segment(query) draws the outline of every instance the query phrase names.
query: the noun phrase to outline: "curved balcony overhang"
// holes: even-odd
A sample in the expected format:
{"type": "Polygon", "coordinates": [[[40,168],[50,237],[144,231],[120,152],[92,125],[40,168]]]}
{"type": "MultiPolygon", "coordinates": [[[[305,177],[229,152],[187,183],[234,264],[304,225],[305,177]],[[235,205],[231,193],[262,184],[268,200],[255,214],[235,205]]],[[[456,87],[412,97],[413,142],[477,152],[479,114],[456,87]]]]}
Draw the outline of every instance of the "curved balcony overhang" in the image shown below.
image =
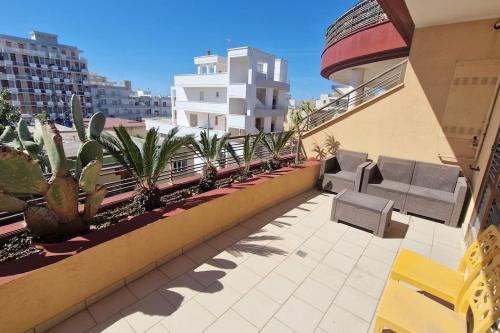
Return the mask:
{"type": "MultiPolygon", "coordinates": [[[[330,80],[333,73],[349,68],[369,64],[375,62],[404,57],[408,55],[411,42],[411,35],[405,33],[392,22],[393,12],[387,14],[379,3],[384,0],[365,0],[359,2],[343,15],[336,20],[328,29],[326,35],[326,45],[321,58],[321,75],[330,80]]],[[[402,8],[406,8],[403,0],[392,0],[398,3],[402,2],[402,8]]]]}
{"type": "Polygon", "coordinates": [[[390,20],[382,23],[365,28],[342,39],[325,49],[321,58],[321,75],[326,78],[329,79],[332,74],[343,69],[379,61],[403,57],[409,55],[409,46],[403,39],[390,20]]]}

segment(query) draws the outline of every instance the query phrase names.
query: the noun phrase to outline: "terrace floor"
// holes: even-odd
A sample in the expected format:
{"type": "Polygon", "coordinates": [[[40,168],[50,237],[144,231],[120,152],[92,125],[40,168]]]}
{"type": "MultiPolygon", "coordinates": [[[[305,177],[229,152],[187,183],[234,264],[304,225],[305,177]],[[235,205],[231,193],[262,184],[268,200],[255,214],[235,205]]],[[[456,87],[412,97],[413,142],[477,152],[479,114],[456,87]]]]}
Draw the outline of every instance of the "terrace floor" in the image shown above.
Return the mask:
{"type": "Polygon", "coordinates": [[[408,248],[456,269],[464,250],[460,230],[417,217],[394,213],[393,220],[384,240],[348,225],[331,222],[329,218],[333,194],[322,193],[314,190],[291,199],[264,212],[219,235],[124,286],[53,328],[50,332],[203,332],[368,332],[371,327],[375,311],[395,256],[401,248],[408,248]]]}

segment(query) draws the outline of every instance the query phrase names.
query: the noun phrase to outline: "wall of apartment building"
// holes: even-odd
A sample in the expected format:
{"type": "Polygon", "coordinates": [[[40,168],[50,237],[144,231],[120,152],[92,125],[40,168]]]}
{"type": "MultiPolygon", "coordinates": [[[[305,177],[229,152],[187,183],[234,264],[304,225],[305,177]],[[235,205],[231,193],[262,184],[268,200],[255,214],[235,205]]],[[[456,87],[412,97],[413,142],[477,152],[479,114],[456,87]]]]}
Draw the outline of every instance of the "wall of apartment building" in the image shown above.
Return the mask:
{"type": "MultiPolygon", "coordinates": [[[[498,83],[492,82],[491,78],[497,78],[500,73],[494,63],[500,61],[500,31],[492,29],[496,20],[482,20],[471,22],[417,29],[414,35],[403,86],[399,86],[343,115],[311,131],[304,136],[304,146],[309,156],[314,157],[312,150],[315,143],[323,145],[327,134],[333,134],[340,144],[340,148],[368,152],[371,159],[376,160],[381,154],[402,158],[413,159],[437,163],[459,164],[470,183],[473,193],[472,201],[464,221],[469,220],[483,176],[473,171],[469,167],[474,161],[459,158],[465,153],[470,154],[451,137],[447,130],[448,124],[443,121],[455,120],[459,125],[465,116],[454,114],[451,106],[472,101],[479,107],[470,110],[473,116],[485,118],[491,107],[498,83]],[[457,64],[468,64],[468,71],[472,73],[476,70],[490,78],[486,83],[491,94],[463,94],[450,101],[448,97],[456,89],[455,72],[460,69],[457,64]],[[491,73],[484,74],[485,68],[489,69],[491,73]]],[[[492,140],[499,126],[500,111],[497,106],[492,113],[488,134],[479,153],[478,167],[484,171],[491,150],[492,140]]],[[[474,84],[482,84],[480,77],[474,84]]],[[[471,78],[470,85],[475,81],[471,78]]]]}

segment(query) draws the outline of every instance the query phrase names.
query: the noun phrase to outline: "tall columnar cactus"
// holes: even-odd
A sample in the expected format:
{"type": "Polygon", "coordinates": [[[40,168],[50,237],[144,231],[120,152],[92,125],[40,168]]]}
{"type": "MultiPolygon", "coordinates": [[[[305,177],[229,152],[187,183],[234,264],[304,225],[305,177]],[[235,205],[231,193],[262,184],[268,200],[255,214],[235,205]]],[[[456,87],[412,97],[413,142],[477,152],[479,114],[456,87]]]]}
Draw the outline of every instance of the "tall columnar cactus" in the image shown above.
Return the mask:
{"type": "MultiPolygon", "coordinates": [[[[75,177],[71,174],[65,154],[61,135],[53,123],[42,124],[39,120],[35,120],[35,130],[34,141],[30,140],[29,133],[22,128],[18,128],[18,147],[0,140],[0,211],[17,212],[24,212],[26,223],[31,232],[44,241],[54,241],[84,233],[89,230],[91,220],[99,208],[106,193],[106,188],[98,184],[99,175],[102,165],[102,147],[94,138],[99,136],[104,126],[104,115],[98,113],[91,118],[88,134],[83,130],[83,118],[78,98],[72,97],[72,111],[74,119],[80,119],[79,123],[75,122],[75,126],[83,143],[78,154],[78,168],[75,177]],[[35,151],[30,142],[39,144],[44,143],[52,172],[52,176],[47,182],[44,176],[38,160],[30,154],[35,151]],[[38,194],[45,198],[46,206],[37,206],[29,204],[21,199],[38,194]],[[80,188],[86,195],[83,211],[79,211],[79,192],[80,188]]],[[[13,138],[10,142],[16,142],[13,138]]]]}

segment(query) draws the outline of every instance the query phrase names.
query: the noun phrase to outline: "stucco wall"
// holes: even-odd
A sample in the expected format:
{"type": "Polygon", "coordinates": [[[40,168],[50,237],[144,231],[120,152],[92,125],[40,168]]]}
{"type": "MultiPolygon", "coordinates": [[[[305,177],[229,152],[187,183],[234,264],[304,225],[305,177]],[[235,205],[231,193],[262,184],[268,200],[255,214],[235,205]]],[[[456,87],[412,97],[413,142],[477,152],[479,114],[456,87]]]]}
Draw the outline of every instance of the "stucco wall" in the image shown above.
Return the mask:
{"type": "MultiPolygon", "coordinates": [[[[341,148],[368,152],[371,159],[376,160],[379,154],[439,163],[459,163],[468,177],[475,193],[482,177],[475,176],[468,166],[472,161],[456,159],[456,153],[443,132],[441,120],[446,109],[447,100],[457,61],[472,60],[500,59],[500,31],[493,29],[494,20],[483,20],[473,22],[418,29],[414,35],[405,77],[404,86],[395,88],[383,95],[360,106],[356,109],[311,131],[304,136],[304,145],[309,157],[315,157],[312,148],[314,143],[323,144],[327,134],[333,134],[340,143],[341,148]],[[439,154],[452,157],[441,160],[439,154]]],[[[489,127],[496,130],[499,126],[498,117],[500,111],[497,107],[489,127]]],[[[485,158],[479,160],[479,167],[484,169],[485,158]]],[[[486,113],[486,110],[471,110],[471,112],[486,113]]],[[[489,150],[491,146],[484,144],[483,149],[489,150]]],[[[477,98],[477,96],[467,96],[467,98],[477,98]]]]}

